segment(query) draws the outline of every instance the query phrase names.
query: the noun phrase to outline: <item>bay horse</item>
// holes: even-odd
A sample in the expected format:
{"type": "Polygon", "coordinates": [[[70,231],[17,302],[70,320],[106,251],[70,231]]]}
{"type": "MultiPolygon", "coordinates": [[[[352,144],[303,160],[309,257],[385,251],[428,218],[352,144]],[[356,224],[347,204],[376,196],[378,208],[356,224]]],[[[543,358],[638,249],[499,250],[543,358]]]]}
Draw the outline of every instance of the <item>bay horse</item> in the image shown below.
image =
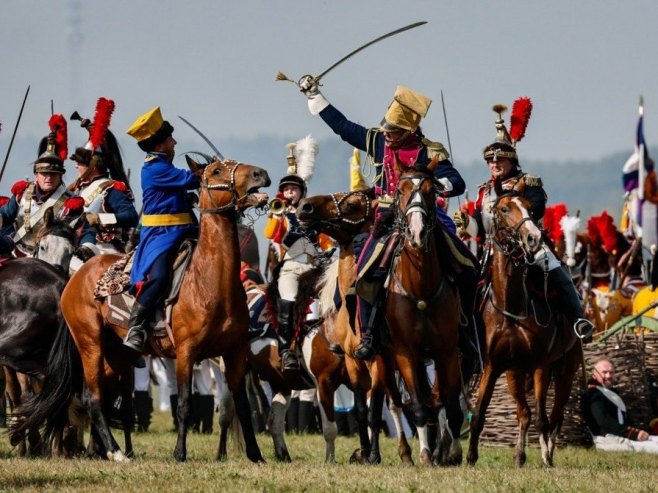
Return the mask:
{"type": "MultiPolygon", "coordinates": [[[[240,260],[237,226],[237,218],[246,207],[265,205],[267,197],[257,193],[259,188],[269,186],[271,182],[266,170],[234,161],[215,161],[203,167],[186,155],[189,168],[199,177],[201,187],[199,200],[200,226],[198,242],[185,273],[177,300],[173,306],[171,326],[173,341],[165,338],[159,351],[161,356],[176,358],[176,373],[178,389],[178,434],[173,456],[178,462],[185,461],[187,456],[187,438],[192,370],[195,362],[222,355],[226,363],[227,382],[235,398],[236,406],[245,437],[248,458],[255,462],[263,461],[254,433],[244,383],[247,361],[247,342],[249,314],[239,276],[240,260]]],[[[61,307],[73,340],[81,356],[86,387],[86,403],[92,423],[109,460],[126,461],[125,456],[112,436],[102,409],[109,382],[114,377],[132,372],[133,354],[120,343],[128,329],[111,324],[107,320],[109,310],[106,301],[95,300],[93,292],[98,280],[120,256],[100,255],[88,261],[73,275],[62,294],[61,307]]],[[[155,345],[146,349],[154,353],[155,345]]]]}
{"type": "Polygon", "coordinates": [[[334,392],[342,382],[354,391],[356,416],[359,429],[360,449],[353,454],[351,460],[356,462],[379,463],[381,459],[379,444],[379,437],[382,424],[382,410],[385,389],[391,398],[390,410],[394,420],[398,439],[398,454],[405,465],[413,464],[410,448],[404,433],[401,418],[402,403],[394,373],[394,361],[387,361],[392,371],[385,371],[385,360],[379,355],[370,364],[353,357],[353,352],[360,342],[360,338],[355,331],[356,307],[355,295],[351,294],[355,278],[357,244],[365,240],[374,222],[374,213],[378,202],[372,189],[308,197],[301,200],[297,209],[298,219],[313,229],[331,236],[339,245],[338,285],[341,303],[338,313],[321,327],[324,335],[329,342],[340,346],[344,354],[344,375],[342,380],[326,380],[318,386],[319,395],[329,421],[335,426],[335,415],[333,410],[334,392]],[[366,402],[367,392],[370,392],[370,407],[366,402]]]}
{"type": "MultiPolygon", "coordinates": [[[[540,272],[529,272],[535,255],[543,246],[542,234],[531,218],[529,202],[515,192],[503,193],[500,183],[496,181],[495,189],[498,196],[493,209],[494,231],[487,247],[493,249],[490,267],[491,283],[486,293],[483,316],[485,327],[486,346],[484,367],[479,386],[475,411],[471,423],[471,433],[467,461],[472,466],[478,461],[478,443],[485,421],[487,409],[498,377],[506,371],[509,390],[516,403],[519,432],[514,455],[515,464],[520,467],[527,461],[525,449],[531,413],[526,397],[526,378],[532,376],[535,402],[535,426],[540,437],[542,464],[552,467],[557,435],[563,422],[564,408],[569,398],[575,373],[580,362],[580,343],[571,325],[560,316],[547,325],[532,314],[527,293],[533,286],[525,287],[524,283],[540,272]],[[551,381],[554,387],[554,400],[549,420],[547,416],[547,394],[551,381]]],[[[539,293],[543,290],[543,278],[533,279],[539,293]]]]}
{"type": "Polygon", "coordinates": [[[394,360],[407,389],[421,448],[420,461],[425,464],[454,465],[462,462],[462,452],[459,440],[463,417],[460,401],[462,379],[459,355],[459,341],[461,314],[459,294],[456,285],[448,280],[446,268],[441,261],[441,255],[447,255],[447,241],[436,212],[436,200],[442,188],[432,174],[438,162],[433,160],[426,168],[412,168],[401,172],[394,200],[394,227],[400,231],[401,239],[394,256],[386,293],[385,314],[390,343],[384,344],[381,352],[394,360]],[[430,422],[441,423],[442,436],[433,451],[429,441],[428,426],[430,422]],[[426,358],[435,364],[433,390],[427,378],[425,363],[426,358]],[[447,427],[443,422],[447,417],[447,427]]]}

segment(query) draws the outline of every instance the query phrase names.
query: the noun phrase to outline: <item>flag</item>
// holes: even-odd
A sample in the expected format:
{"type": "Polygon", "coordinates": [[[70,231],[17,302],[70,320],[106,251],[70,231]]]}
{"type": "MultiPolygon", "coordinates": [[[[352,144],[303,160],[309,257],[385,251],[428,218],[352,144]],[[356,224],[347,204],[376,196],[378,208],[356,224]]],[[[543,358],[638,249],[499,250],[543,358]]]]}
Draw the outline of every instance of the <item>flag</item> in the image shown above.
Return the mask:
{"type": "Polygon", "coordinates": [[[645,163],[645,153],[646,151],[643,128],[643,116],[644,112],[643,107],[643,98],[640,96],[639,113],[639,117],[636,134],[636,152],[638,159],[638,186],[639,184],[638,195],[641,201],[644,197],[644,186],[643,186],[646,174],[645,163]]]}

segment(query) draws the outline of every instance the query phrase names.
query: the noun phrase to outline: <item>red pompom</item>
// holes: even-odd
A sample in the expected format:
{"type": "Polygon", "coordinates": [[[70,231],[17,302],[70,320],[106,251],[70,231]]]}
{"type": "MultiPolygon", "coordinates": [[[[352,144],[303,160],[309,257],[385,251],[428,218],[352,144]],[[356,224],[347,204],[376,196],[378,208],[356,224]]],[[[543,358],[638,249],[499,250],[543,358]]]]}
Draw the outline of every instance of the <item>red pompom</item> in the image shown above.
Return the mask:
{"type": "Polygon", "coordinates": [[[617,254],[618,240],[617,230],[612,217],[604,210],[599,219],[599,229],[604,250],[609,254],[617,254]]]}
{"type": "Polygon", "coordinates": [[[115,107],[114,101],[102,97],[98,99],[92,128],[90,132],[90,142],[93,151],[103,143],[110,124],[111,117],[115,107]]]}
{"type": "Polygon", "coordinates": [[[119,191],[124,192],[128,190],[128,188],[126,184],[124,182],[115,180],[113,183],[113,188],[119,191]]]}
{"type": "Polygon", "coordinates": [[[587,228],[588,234],[591,244],[595,247],[599,247],[602,241],[598,226],[598,216],[593,216],[588,220],[587,224],[587,228]]]}
{"type": "Polygon", "coordinates": [[[9,202],[10,198],[5,196],[0,196],[0,207],[4,206],[5,205],[9,202]]]}
{"type": "Polygon", "coordinates": [[[10,192],[11,190],[12,195],[16,196],[18,201],[30,183],[28,181],[22,180],[17,182],[12,186],[10,192]]]}
{"type": "Polygon", "coordinates": [[[564,234],[560,222],[562,218],[566,215],[567,211],[565,204],[561,203],[546,208],[544,219],[544,226],[550,239],[555,245],[562,241],[564,234]]]}
{"type": "Polygon", "coordinates": [[[56,137],[56,152],[62,161],[66,160],[68,156],[67,139],[68,141],[67,130],[67,124],[66,120],[62,114],[53,114],[49,121],[49,127],[56,137]]]}
{"type": "Polygon", "coordinates": [[[79,197],[71,197],[65,201],[64,206],[66,208],[69,210],[78,210],[83,208],[85,204],[85,202],[83,198],[79,197]]]}
{"type": "Polygon", "coordinates": [[[529,97],[520,97],[513,104],[510,122],[510,129],[509,134],[512,141],[514,143],[518,142],[523,139],[531,114],[533,105],[529,97]]]}

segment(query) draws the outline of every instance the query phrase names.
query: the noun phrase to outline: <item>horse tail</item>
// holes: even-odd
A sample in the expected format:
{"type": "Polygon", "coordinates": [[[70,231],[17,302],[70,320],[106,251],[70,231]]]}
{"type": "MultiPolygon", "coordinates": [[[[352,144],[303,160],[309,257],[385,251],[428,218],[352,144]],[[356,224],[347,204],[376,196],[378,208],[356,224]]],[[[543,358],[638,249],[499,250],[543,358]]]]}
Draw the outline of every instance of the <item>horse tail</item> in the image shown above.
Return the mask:
{"type": "Polygon", "coordinates": [[[230,431],[229,437],[231,448],[235,451],[236,455],[244,455],[246,452],[246,444],[242,428],[237,412],[234,412],[232,420],[229,427],[230,431]]]}
{"type": "Polygon", "coordinates": [[[80,393],[82,388],[82,366],[81,359],[67,325],[62,316],[52,347],[49,353],[44,375],[44,383],[42,391],[34,395],[17,409],[8,431],[12,445],[16,444],[28,430],[37,429],[43,427],[43,437],[44,443],[52,444],[58,431],[63,431],[69,422],[69,407],[76,393],[80,393]]]}

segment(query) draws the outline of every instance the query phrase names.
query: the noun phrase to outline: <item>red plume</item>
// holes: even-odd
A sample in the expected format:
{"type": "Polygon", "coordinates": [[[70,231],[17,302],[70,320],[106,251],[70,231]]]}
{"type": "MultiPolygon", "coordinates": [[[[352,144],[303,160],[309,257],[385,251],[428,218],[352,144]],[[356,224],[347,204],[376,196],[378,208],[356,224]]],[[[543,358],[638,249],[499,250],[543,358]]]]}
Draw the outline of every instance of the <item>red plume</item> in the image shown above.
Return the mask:
{"type": "Polygon", "coordinates": [[[618,239],[616,226],[614,224],[614,220],[605,210],[599,218],[599,230],[600,232],[604,250],[609,254],[616,254],[618,246],[618,239]]]}
{"type": "Polygon", "coordinates": [[[558,203],[553,208],[553,221],[551,233],[551,239],[556,245],[563,240],[564,234],[560,221],[567,213],[567,209],[565,203],[558,203]]]}
{"type": "Polygon", "coordinates": [[[510,129],[509,134],[511,139],[514,144],[522,140],[525,134],[526,128],[530,118],[533,106],[530,98],[522,97],[516,100],[513,104],[510,120],[510,129]]]}
{"type": "Polygon", "coordinates": [[[593,246],[598,247],[600,246],[602,241],[598,226],[598,222],[599,218],[598,216],[593,216],[588,220],[587,227],[588,235],[593,246]]]}
{"type": "Polygon", "coordinates": [[[94,150],[102,144],[104,140],[110,124],[111,117],[115,107],[114,101],[102,97],[98,99],[92,128],[90,132],[90,137],[88,145],[90,145],[92,150],[94,150]]]}
{"type": "Polygon", "coordinates": [[[548,237],[552,239],[552,234],[554,227],[555,220],[554,219],[554,214],[555,210],[554,206],[547,206],[545,209],[543,219],[542,218],[544,230],[547,232],[548,237]]]}
{"type": "Polygon", "coordinates": [[[66,120],[62,114],[53,114],[49,121],[49,127],[52,133],[54,133],[56,137],[56,148],[58,156],[65,162],[68,156],[67,139],[67,124],[66,120]]]}

